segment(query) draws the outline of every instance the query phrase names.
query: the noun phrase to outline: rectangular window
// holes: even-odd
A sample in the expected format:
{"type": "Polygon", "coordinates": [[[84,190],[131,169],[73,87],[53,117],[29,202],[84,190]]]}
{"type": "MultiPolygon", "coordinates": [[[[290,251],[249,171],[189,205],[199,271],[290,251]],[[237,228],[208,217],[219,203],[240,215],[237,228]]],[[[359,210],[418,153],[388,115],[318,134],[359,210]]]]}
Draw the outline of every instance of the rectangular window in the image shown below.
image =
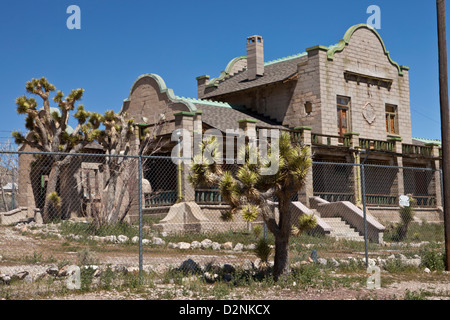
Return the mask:
{"type": "Polygon", "coordinates": [[[388,134],[399,134],[398,125],[398,110],[397,106],[394,105],[386,104],[386,130],[388,134]]]}
{"type": "Polygon", "coordinates": [[[350,121],[349,122],[350,112],[350,98],[346,97],[338,96],[337,99],[337,119],[338,133],[341,137],[342,136],[346,133],[350,132],[350,125],[349,127],[350,121]]]}

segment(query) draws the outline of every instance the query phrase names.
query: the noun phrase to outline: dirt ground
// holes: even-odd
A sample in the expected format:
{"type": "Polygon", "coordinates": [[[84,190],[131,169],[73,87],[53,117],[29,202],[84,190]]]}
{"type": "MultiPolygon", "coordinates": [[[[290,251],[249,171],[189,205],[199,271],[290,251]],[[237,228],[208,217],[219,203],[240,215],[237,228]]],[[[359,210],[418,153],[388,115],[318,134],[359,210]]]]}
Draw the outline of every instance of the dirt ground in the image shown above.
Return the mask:
{"type": "MultiPolygon", "coordinates": [[[[205,294],[199,294],[191,290],[185,285],[165,283],[156,283],[152,286],[140,288],[136,290],[131,288],[106,290],[90,291],[84,293],[70,292],[31,298],[46,300],[182,300],[206,300],[210,299],[237,300],[400,300],[409,299],[450,300],[450,273],[422,272],[398,276],[381,272],[381,288],[369,290],[363,285],[352,287],[345,286],[328,289],[310,287],[306,289],[298,288],[293,284],[287,288],[275,285],[269,288],[260,289],[237,287],[225,292],[221,295],[208,293],[207,290],[218,290],[212,285],[205,285],[205,294]]],[[[64,248],[64,239],[57,238],[44,240],[34,235],[20,232],[11,228],[1,227],[0,232],[0,255],[4,255],[0,258],[0,274],[19,272],[28,270],[35,275],[44,272],[46,267],[50,264],[55,264],[63,260],[70,260],[75,263],[77,256],[70,248],[64,248]],[[36,257],[37,252],[43,252],[47,255],[36,257]],[[44,261],[32,261],[34,255],[34,259],[40,259],[44,261]],[[45,261],[50,256],[52,261],[45,261]]],[[[153,250],[144,253],[144,265],[157,262],[157,265],[179,265],[182,261],[190,258],[199,263],[213,262],[219,264],[228,263],[232,264],[256,258],[248,253],[208,253],[202,254],[192,253],[184,255],[171,255],[164,251],[153,250]]],[[[95,257],[105,263],[117,262],[135,269],[138,264],[137,251],[131,247],[126,250],[118,250],[113,246],[109,247],[105,244],[95,257]]],[[[338,274],[333,272],[332,277],[345,277],[345,274],[338,274]]],[[[6,288],[0,282],[0,292],[6,288]]]]}

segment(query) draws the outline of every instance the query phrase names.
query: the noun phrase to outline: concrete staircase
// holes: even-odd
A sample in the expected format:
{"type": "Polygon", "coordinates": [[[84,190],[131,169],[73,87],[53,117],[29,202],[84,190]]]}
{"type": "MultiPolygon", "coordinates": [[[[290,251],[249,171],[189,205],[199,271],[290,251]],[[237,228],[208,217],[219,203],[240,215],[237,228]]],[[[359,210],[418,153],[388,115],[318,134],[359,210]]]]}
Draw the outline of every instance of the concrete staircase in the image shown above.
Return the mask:
{"type": "Polygon", "coordinates": [[[336,238],[338,241],[343,239],[347,240],[360,241],[364,241],[364,237],[357,232],[346,222],[341,218],[335,217],[333,218],[321,218],[324,222],[328,224],[332,229],[329,236],[336,238]]]}

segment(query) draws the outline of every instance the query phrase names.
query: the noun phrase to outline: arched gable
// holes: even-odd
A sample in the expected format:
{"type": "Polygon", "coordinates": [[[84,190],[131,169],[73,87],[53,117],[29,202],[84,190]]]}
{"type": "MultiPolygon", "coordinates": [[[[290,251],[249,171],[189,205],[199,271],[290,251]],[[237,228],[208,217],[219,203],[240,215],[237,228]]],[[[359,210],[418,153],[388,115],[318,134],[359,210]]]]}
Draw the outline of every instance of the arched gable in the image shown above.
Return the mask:
{"type": "MultiPolygon", "coordinates": [[[[349,46],[353,38],[356,34],[362,30],[367,30],[377,38],[379,45],[379,49],[382,54],[385,55],[391,65],[392,65],[398,70],[398,74],[401,76],[403,75],[403,71],[409,69],[408,67],[400,65],[391,58],[390,54],[385,45],[379,33],[374,28],[369,25],[365,24],[360,24],[350,27],[345,34],[343,39],[337,44],[328,48],[327,54],[328,60],[334,60],[335,54],[341,52],[349,46]]],[[[368,50],[371,47],[360,48],[368,50]]]]}
{"type": "Polygon", "coordinates": [[[131,88],[128,98],[124,100],[120,113],[127,113],[128,117],[134,119],[136,123],[141,123],[152,124],[157,123],[162,115],[166,116],[166,120],[171,120],[174,113],[181,112],[193,112],[197,111],[195,105],[187,101],[181,99],[174,94],[172,89],[168,88],[163,79],[158,75],[149,73],[142,75],[136,79],[131,88]]]}

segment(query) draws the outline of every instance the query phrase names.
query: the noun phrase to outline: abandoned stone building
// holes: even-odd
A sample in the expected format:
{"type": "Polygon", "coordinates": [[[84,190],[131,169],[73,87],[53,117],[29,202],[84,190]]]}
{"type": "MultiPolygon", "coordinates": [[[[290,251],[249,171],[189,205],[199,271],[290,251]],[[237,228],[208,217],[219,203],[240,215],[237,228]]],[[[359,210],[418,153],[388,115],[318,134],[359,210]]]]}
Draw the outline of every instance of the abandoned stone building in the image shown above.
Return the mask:
{"type": "MultiPolygon", "coordinates": [[[[205,75],[197,76],[198,98],[177,97],[158,74],[143,74],[132,85],[128,98],[124,100],[122,110],[138,123],[140,134],[147,128],[154,128],[159,136],[171,142],[157,154],[169,156],[176,142],[170,140],[175,129],[182,128],[194,134],[210,129],[222,131],[240,128],[255,136],[260,129],[275,129],[290,132],[311,148],[314,165],[309,175],[307,184],[298,195],[298,201],[304,208],[317,208],[321,201],[333,203],[343,201],[359,205],[361,201],[358,191],[358,177],[356,167],[343,165],[365,162],[366,202],[372,216],[379,221],[395,220],[398,215],[399,196],[411,193],[417,201],[418,218],[433,221],[442,221],[440,178],[439,171],[409,170],[398,167],[440,169],[440,143],[412,138],[409,81],[409,68],[394,61],[377,31],[365,23],[350,27],[338,43],[330,46],[317,45],[306,48],[305,52],[270,61],[264,61],[264,38],[257,35],[246,38],[246,55],[233,58],[215,78],[205,75]],[[166,126],[156,127],[162,118],[166,126]],[[343,163],[341,167],[325,163],[343,163]]],[[[144,209],[146,214],[167,214],[182,192],[184,201],[196,203],[202,210],[200,219],[213,220],[226,205],[221,202],[219,191],[212,189],[194,189],[187,180],[188,165],[181,164],[183,170],[177,171],[177,165],[163,158],[149,160],[146,164],[154,170],[144,170],[146,185],[144,209]]]]}

